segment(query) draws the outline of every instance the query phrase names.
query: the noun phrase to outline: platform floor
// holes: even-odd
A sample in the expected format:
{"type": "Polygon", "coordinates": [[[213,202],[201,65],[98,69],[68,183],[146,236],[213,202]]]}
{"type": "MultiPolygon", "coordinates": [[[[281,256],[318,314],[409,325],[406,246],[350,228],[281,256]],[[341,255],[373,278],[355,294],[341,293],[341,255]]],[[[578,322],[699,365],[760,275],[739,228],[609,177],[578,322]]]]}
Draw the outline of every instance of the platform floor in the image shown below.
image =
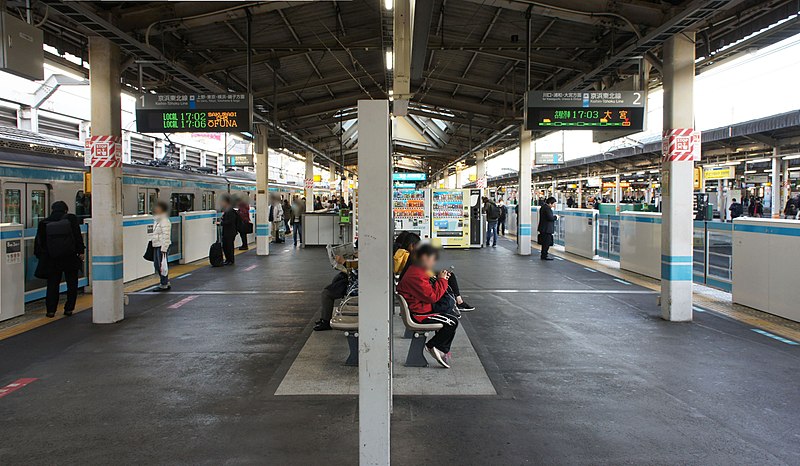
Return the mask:
{"type": "MultiPolygon", "coordinates": [[[[678,324],[661,321],[655,292],[569,261],[546,262],[514,255],[511,243],[502,239],[497,249],[445,252],[443,262],[454,267],[466,296],[478,309],[461,319],[469,341],[496,395],[396,395],[392,425],[392,459],[398,465],[437,464],[797,464],[800,448],[800,348],[758,333],[750,326],[712,312],[698,312],[693,323],[678,324]]],[[[358,463],[357,397],[352,395],[276,395],[310,339],[319,304],[319,288],[333,278],[322,249],[277,247],[269,258],[257,258],[253,252],[239,256],[235,268],[201,268],[173,281],[173,294],[133,293],[123,323],[94,327],[87,311],[0,341],[0,388],[23,378],[37,379],[0,399],[0,464],[219,464],[342,465],[358,463]]],[[[345,356],[346,344],[334,348],[345,356]]]]}

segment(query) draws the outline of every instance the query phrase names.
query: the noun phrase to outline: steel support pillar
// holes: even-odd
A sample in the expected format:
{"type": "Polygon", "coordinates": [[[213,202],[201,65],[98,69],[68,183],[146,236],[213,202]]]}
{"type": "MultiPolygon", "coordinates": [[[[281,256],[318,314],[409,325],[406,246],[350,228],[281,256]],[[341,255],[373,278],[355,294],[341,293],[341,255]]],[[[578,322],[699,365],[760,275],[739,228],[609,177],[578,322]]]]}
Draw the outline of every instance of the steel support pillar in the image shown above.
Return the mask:
{"type": "MultiPolygon", "coordinates": [[[[693,256],[693,174],[694,160],[673,160],[666,156],[662,166],[662,231],[661,296],[662,318],[671,321],[691,321],[693,316],[692,300],[693,256]]],[[[663,74],[664,92],[663,127],[665,134],[673,130],[694,128],[693,91],[695,72],[695,54],[694,33],[680,33],[667,40],[664,46],[663,74]]]]}
{"type": "Polygon", "coordinates": [[[257,190],[256,197],[256,243],[257,255],[261,256],[265,256],[269,255],[270,250],[270,228],[271,224],[268,220],[269,202],[268,172],[269,168],[268,143],[268,132],[267,125],[258,125],[256,134],[255,145],[255,156],[256,186],[257,190]]]}
{"type": "Polygon", "coordinates": [[[336,179],[336,167],[334,163],[330,161],[329,166],[329,198],[332,199],[336,196],[336,191],[335,187],[336,179]]]}
{"type": "MultiPolygon", "coordinates": [[[[118,322],[124,318],[123,271],[123,234],[122,165],[112,167],[91,167],[92,198],[92,219],[90,237],[90,250],[92,257],[92,284],[93,302],[92,321],[97,324],[118,322]]],[[[107,136],[117,138],[117,148],[121,161],[121,116],[120,51],[117,45],[100,36],[89,36],[90,81],[92,137],[107,136]]]]}
{"type": "Polygon", "coordinates": [[[532,190],[531,186],[532,176],[531,172],[532,140],[532,132],[525,130],[524,125],[520,128],[519,161],[519,183],[517,193],[518,202],[517,207],[517,254],[527,256],[531,254],[531,233],[532,229],[531,220],[531,206],[532,190]]]}
{"type": "Polygon", "coordinates": [[[359,447],[360,465],[388,465],[390,461],[390,415],[391,397],[390,320],[393,310],[391,263],[391,167],[389,125],[389,102],[385,100],[359,100],[358,105],[359,137],[358,156],[359,190],[361,194],[359,201],[359,301],[360,305],[359,322],[359,447]]]}
{"type": "Polygon", "coordinates": [[[615,181],[614,200],[616,208],[616,212],[618,215],[621,211],[621,199],[622,195],[621,186],[621,177],[618,172],[615,176],[615,181]]]}
{"type": "Polygon", "coordinates": [[[781,187],[782,189],[780,167],[782,161],[777,147],[773,148],[771,179],[771,218],[780,218],[782,204],[781,203],[781,187]]]}
{"type": "Polygon", "coordinates": [[[485,160],[485,155],[482,151],[476,154],[476,183],[477,187],[483,190],[488,188],[486,173],[485,160]]]}

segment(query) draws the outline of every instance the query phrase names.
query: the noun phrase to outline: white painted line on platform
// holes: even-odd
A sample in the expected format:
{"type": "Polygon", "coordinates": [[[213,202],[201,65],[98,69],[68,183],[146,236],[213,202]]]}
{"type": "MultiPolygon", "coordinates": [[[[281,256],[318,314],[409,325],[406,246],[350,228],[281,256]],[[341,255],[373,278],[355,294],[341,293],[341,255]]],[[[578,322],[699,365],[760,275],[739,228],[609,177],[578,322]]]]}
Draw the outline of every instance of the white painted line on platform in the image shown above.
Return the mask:
{"type": "Polygon", "coordinates": [[[615,281],[624,285],[630,285],[632,284],[624,280],[618,278],[614,278],[614,282],[615,281]]]}
{"type": "Polygon", "coordinates": [[[258,267],[258,264],[254,264],[249,266],[245,268],[244,267],[244,271],[250,271],[258,267]]]}
{"type": "Polygon", "coordinates": [[[185,278],[193,274],[191,272],[179,276],[175,278],[176,280],[179,279],[185,278]]]}
{"type": "Polygon", "coordinates": [[[199,296],[195,294],[187,297],[167,307],[170,309],[177,309],[198,297],[199,296]]]}
{"type": "MultiPolygon", "coordinates": [[[[289,290],[273,291],[251,290],[227,290],[213,291],[190,290],[186,291],[164,291],[157,293],[161,295],[253,295],[294,294],[315,293],[319,293],[319,290],[289,290]]],[[[145,291],[127,293],[132,295],[145,294],[152,294],[145,291]]]]}
{"type": "Polygon", "coordinates": [[[487,293],[546,293],[569,294],[659,294],[655,291],[645,290],[610,290],[588,289],[498,289],[494,290],[482,289],[462,289],[461,291],[465,293],[469,292],[474,293],[482,292],[487,293]]]}
{"type": "Polygon", "coordinates": [[[584,269],[590,272],[594,273],[598,273],[598,271],[588,267],[584,267],[584,269]]]}

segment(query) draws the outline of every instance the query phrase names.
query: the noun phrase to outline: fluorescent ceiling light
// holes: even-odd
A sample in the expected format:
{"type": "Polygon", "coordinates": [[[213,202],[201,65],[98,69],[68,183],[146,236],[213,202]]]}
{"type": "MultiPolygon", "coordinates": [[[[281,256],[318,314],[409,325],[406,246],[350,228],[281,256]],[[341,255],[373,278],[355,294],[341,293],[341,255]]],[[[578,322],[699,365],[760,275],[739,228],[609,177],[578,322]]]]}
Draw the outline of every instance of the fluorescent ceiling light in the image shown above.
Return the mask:
{"type": "Polygon", "coordinates": [[[800,159],[800,154],[796,154],[792,155],[785,156],[781,159],[785,160],[789,160],[800,159]]]}
{"type": "Polygon", "coordinates": [[[386,51],[385,53],[386,69],[391,71],[392,69],[393,71],[393,52],[391,51],[386,51]]]}
{"type": "Polygon", "coordinates": [[[742,163],[740,162],[742,161],[728,161],[730,162],[725,162],[724,165],[729,166],[737,166],[742,163]]]}
{"type": "Polygon", "coordinates": [[[384,5],[385,9],[390,10],[394,9],[393,8],[393,0],[384,0],[384,5]]]}
{"type": "Polygon", "coordinates": [[[757,173],[757,170],[747,170],[746,169],[745,174],[753,174],[757,173]]]}
{"type": "Polygon", "coordinates": [[[759,158],[761,159],[756,159],[747,161],[747,163],[759,163],[768,162],[772,159],[768,158],[759,158]]]}

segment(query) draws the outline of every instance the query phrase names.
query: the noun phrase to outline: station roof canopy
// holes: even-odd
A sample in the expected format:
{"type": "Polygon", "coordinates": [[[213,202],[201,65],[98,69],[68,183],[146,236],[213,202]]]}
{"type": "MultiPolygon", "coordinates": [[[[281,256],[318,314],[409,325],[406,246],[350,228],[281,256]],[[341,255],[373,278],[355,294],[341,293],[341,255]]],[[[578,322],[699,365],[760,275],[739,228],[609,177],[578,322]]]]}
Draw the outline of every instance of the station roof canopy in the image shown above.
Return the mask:
{"type": "MultiPolygon", "coordinates": [[[[100,34],[120,45],[124,53],[123,80],[134,91],[179,92],[247,91],[248,61],[257,118],[273,126],[272,134],[280,133],[287,148],[318,153],[345,166],[355,164],[358,128],[355,109],[358,99],[386,99],[397,86],[396,78],[409,71],[409,105],[405,123],[418,131],[421,139],[397,140],[394,152],[435,173],[459,161],[470,163],[477,151],[493,152],[516,145],[526,82],[527,14],[531,19],[530,85],[532,89],[576,90],[605,88],[649,68],[648,86],[660,83],[661,45],[669,36],[690,30],[697,31],[698,68],[703,68],[747,50],[768,45],[800,31],[796,0],[449,0],[417,1],[413,10],[413,34],[398,45],[394,17],[405,0],[394,0],[394,10],[387,10],[383,0],[296,2],[86,2],[43,0],[33,2],[33,22],[41,22],[47,44],[88,60],[86,36],[100,34]],[[386,69],[387,52],[406,44],[409,69],[386,69]],[[248,22],[250,26],[250,45],[248,54],[248,22]]],[[[16,13],[26,3],[19,0],[9,0],[6,8],[16,13]]]]}

